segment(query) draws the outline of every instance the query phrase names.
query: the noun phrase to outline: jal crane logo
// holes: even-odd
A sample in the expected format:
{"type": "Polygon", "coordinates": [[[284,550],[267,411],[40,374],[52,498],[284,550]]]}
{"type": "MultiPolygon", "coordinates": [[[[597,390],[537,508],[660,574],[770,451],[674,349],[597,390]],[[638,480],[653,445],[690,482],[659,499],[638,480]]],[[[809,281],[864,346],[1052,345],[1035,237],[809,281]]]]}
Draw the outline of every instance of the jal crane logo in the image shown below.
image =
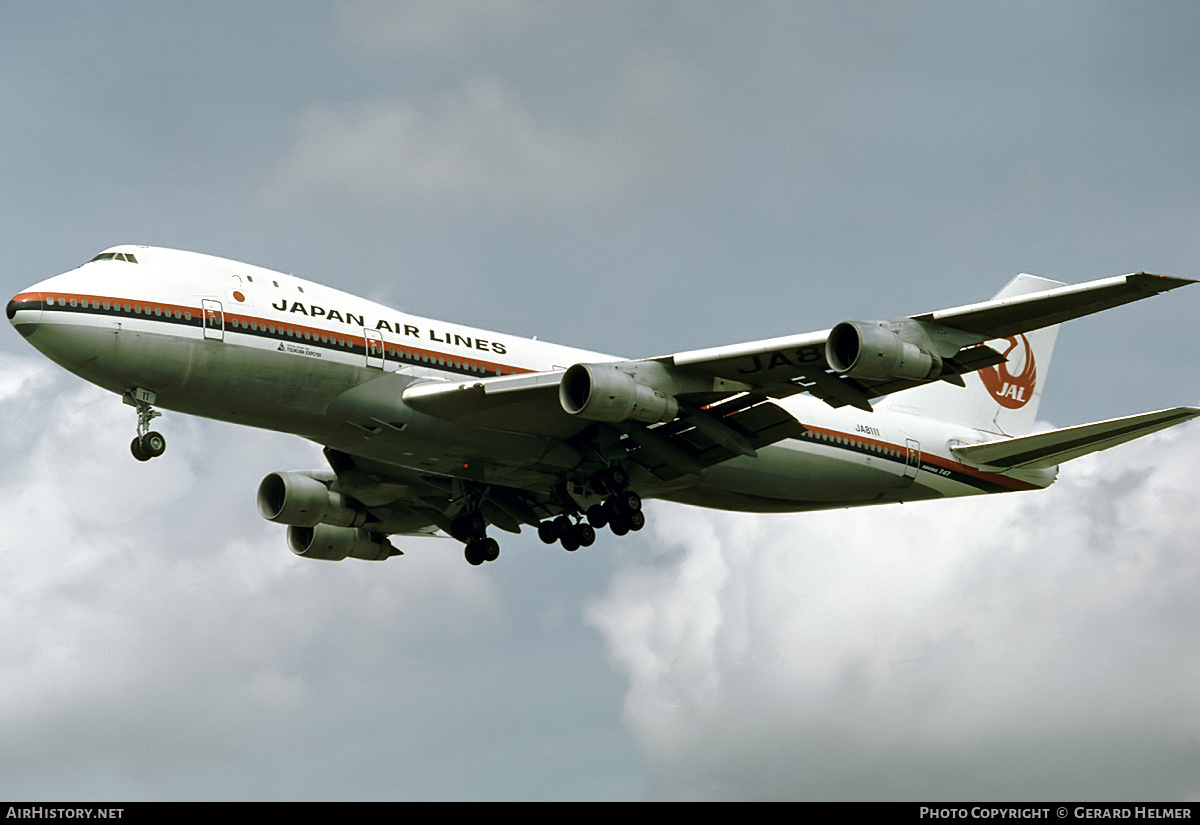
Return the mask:
{"type": "Polygon", "coordinates": [[[1032,399],[1036,385],[1036,365],[1033,351],[1025,335],[1020,333],[1019,337],[1007,337],[1008,347],[1002,353],[1006,358],[1007,362],[979,370],[979,375],[990,394],[1001,406],[1010,409],[1021,409],[1032,399]],[[1010,368],[1019,372],[1015,375],[1011,372],[1010,368]]]}

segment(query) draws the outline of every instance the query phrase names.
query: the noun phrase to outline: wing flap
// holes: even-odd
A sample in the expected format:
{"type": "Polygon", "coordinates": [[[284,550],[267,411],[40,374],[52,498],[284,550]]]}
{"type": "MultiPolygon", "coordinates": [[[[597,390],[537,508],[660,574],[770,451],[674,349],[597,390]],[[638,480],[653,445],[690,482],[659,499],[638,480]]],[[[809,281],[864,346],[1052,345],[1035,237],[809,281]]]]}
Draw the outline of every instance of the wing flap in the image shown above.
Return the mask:
{"type": "Polygon", "coordinates": [[[973,445],[951,447],[951,451],[960,461],[978,467],[998,470],[1037,469],[1047,468],[1084,455],[1109,448],[1184,422],[1200,416],[1200,408],[1178,407],[1169,409],[1113,419],[1014,438],[973,445]]]}
{"type": "Polygon", "coordinates": [[[724,401],[701,408],[689,408],[672,422],[652,427],[634,426],[627,429],[625,436],[630,445],[629,457],[661,479],[668,481],[698,474],[705,468],[739,456],[753,456],[756,450],[773,443],[803,434],[807,429],[787,411],[760,395],[739,394],[724,401]]]}

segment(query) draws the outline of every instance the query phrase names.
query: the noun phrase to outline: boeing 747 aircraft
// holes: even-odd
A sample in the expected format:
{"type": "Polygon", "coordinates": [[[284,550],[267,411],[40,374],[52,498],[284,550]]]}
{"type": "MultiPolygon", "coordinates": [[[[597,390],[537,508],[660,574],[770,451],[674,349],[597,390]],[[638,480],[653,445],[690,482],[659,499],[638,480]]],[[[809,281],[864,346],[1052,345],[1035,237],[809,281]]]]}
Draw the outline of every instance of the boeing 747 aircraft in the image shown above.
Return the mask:
{"type": "Polygon", "coordinates": [[[497,559],[500,547],[488,528],[517,533],[525,524],[569,551],[590,545],[604,526],[619,536],[644,527],[642,500],[653,497],[705,507],[758,512],[790,512],[1043,488],[1054,482],[1059,463],[1195,418],[1200,409],[1182,407],[1033,434],[1032,429],[1059,323],[1194,283],[1190,279],[1138,273],[1071,286],[1020,274],[990,301],[884,321],[843,321],[830,330],[633,360],[412,316],[316,283],[217,257],[129,244],[108,249],[81,267],[31,286],[7,303],[8,320],[40,352],[75,374],[119,395],[138,413],[132,456],[144,462],[165,452],[165,438],[151,427],[161,408],[299,435],[323,445],[329,468],[273,472],[257,488],[260,514],[286,526],[290,550],[305,558],[382,560],[400,554],[388,537],[445,532],[462,542],[471,565],[497,559]]]}

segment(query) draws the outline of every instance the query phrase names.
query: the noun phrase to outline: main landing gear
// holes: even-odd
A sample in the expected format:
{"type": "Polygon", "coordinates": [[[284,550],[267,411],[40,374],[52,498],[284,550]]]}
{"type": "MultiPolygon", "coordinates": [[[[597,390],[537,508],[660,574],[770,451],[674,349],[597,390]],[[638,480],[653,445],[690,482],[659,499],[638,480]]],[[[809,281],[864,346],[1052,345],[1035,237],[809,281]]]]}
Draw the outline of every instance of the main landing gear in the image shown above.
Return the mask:
{"type": "Polygon", "coordinates": [[[460,514],[452,523],[452,535],[466,543],[464,554],[467,561],[475,567],[487,561],[497,560],[500,551],[499,544],[496,540],[485,535],[487,523],[481,514],[476,510],[460,514]]]}
{"type": "Polygon", "coordinates": [[[635,492],[627,488],[629,474],[623,469],[615,464],[593,475],[589,482],[591,489],[598,494],[609,494],[602,503],[592,505],[580,516],[561,515],[541,522],[538,527],[539,538],[546,544],[560,543],[568,552],[589,546],[596,540],[596,530],[607,526],[615,535],[622,536],[632,531],[641,530],[645,525],[641,497],[635,492]]]}
{"type": "MultiPolygon", "coordinates": [[[[585,481],[571,482],[571,487],[562,484],[556,491],[552,502],[562,513],[538,523],[538,536],[546,544],[560,543],[564,549],[571,552],[595,543],[598,530],[607,526],[615,535],[622,536],[642,529],[646,522],[641,496],[628,488],[629,476],[625,469],[614,464],[592,475],[585,481]]],[[[496,560],[500,551],[498,541],[485,535],[489,520],[481,512],[486,496],[483,490],[467,491],[462,511],[449,522],[449,533],[464,544],[464,557],[473,566],[496,560]]]]}
{"type": "Polygon", "coordinates": [[[165,437],[159,432],[150,430],[150,424],[153,419],[162,415],[151,406],[156,398],[155,393],[141,388],[137,388],[124,395],[124,402],[135,407],[138,415],[137,435],[130,444],[132,455],[138,460],[143,462],[162,455],[165,451],[166,445],[165,437]]]}

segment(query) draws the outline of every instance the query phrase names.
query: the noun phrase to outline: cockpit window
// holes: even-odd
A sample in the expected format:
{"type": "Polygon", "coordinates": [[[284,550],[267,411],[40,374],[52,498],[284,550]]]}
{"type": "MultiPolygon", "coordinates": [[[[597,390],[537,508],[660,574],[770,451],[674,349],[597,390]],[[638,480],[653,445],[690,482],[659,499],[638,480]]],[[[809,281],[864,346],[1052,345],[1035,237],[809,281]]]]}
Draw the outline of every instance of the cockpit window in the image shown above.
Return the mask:
{"type": "Polygon", "coordinates": [[[105,252],[99,254],[89,261],[89,263],[102,260],[115,260],[124,261],[137,264],[135,256],[131,253],[119,253],[105,252]]]}

